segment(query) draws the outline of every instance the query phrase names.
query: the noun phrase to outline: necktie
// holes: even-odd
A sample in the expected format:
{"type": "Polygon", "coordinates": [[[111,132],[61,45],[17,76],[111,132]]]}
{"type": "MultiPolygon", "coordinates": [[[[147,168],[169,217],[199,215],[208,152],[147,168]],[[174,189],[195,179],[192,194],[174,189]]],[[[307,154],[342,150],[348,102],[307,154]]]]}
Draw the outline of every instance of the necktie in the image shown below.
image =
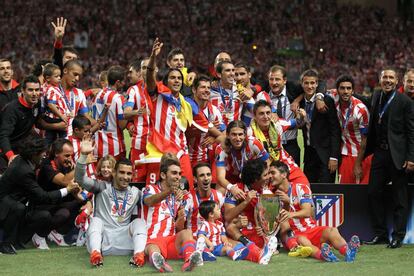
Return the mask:
{"type": "Polygon", "coordinates": [[[278,117],[283,118],[284,118],[282,110],[282,95],[281,95],[276,98],[278,98],[277,107],[277,113],[278,117]]]}
{"type": "Polygon", "coordinates": [[[308,119],[309,123],[311,121],[312,117],[312,102],[308,101],[306,101],[305,105],[305,109],[308,119]]]}

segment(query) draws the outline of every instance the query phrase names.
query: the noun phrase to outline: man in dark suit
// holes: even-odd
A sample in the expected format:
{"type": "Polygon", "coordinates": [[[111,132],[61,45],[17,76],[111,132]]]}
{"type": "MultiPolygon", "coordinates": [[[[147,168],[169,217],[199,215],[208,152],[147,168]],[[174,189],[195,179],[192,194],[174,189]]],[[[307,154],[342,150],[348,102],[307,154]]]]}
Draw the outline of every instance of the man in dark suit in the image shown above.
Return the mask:
{"type": "Polygon", "coordinates": [[[396,87],[398,83],[397,72],[393,69],[385,69],[381,72],[380,79],[381,91],[377,92],[373,95],[367,144],[365,156],[373,153],[373,157],[368,188],[369,201],[372,223],[374,229],[375,237],[370,241],[365,244],[375,244],[388,242],[388,234],[386,220],[386,205],[384,201],[385,185],[391,181],[392,183],[391,188],[393,223],[392,239],[389,243],[388,247],[393,248],[397,248],[401,246],[401,242],[405,235],[408,211],[408,207],[407,186],[408,182],[407,173],[414,170],[414,113],[413,104],[409,97],[396,91],[396,87]]]}
{"type": "Polygon", "coordinates": [[[304,98],[301,103],[301,107],[305,109],[307,116],[304,127],[302,128],[304,139],[304,146],[305,150],[304,157],[304,172],[310,183],[331,183],[335,182],[335,175],[338,165],[338,161],[340,154],[340,125],[336,113],[336,109],[334,105],[333,99],[328,96],[316,95],[318,83],[318,71],[311,69],[305,71],[301,76],[301,82],[304,93],[304,98]],[[328,110],[323,113],[318,111],[315,107],[315,102],[319,96],[319,100],[323,100],[328,110]]]}
{"type": "Polygon", "coordinates": [[[78,184],[72,182],[62,189],[49,192],[44,191],[37,183],[35,171],[43,158],[45,157],[47,149],[47,145],[44,140],[36,137],[29,137],[23,144],[20,154],[13,160],[8,168],[0,179],[0,226],[4,230],[6,238],[0,245],[0,252],[5,253],[12,254],[16,253],[13,246],[19,246],[23,244],[35,233],[45,236],[51,231],[50,226],[50,221],[51,217],[50,212],[43,210],[37,210],[26,206],[28,201],[35,204],[39,204],[54,203],[71,192],[75,193],[80,190],[78,184]]]}

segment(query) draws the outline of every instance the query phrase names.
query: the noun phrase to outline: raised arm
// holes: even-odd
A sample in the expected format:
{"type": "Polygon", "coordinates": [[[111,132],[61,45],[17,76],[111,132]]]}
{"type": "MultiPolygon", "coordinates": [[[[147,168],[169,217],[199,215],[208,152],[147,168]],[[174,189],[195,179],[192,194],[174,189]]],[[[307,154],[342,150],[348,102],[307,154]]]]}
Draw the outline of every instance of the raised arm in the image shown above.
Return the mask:
{"type": "Polygon", "coordinates": [[[63,60],[63,54],[62,50],[63,44],[62,40],[65,33],[65,29],[67,24],[67,19],[61,17],[56,19],[56,23],[52,22],[51,23],[54,29],[54,33],[55,39],[54,46],[53,63],[57,65],[61,68],[63,67],[63,63],[62,58],[63,60]]]}
{"type": "Polygon", "coordinates": [[[156,88],[156,77],[155,70],[157,65],[156,63],[156,59],[162,49],[163,43],[160,42],[158,38],[156,38],[153,45],[149,61],[147,68],[146,77],[147,83],[147,89],[149,93],[153,92],[156,88]]]}

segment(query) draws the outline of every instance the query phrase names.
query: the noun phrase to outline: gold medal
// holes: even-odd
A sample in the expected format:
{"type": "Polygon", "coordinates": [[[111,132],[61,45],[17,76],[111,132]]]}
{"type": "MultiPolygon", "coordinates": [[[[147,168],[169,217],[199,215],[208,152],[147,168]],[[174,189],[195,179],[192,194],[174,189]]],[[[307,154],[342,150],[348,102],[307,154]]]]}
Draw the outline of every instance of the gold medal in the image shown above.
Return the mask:
{"type": "Polygon", "coordinates": [[[118,222],[121,223],[123,222],[123,217],[122,216],[118,216],[117,219],[118,222]]]}

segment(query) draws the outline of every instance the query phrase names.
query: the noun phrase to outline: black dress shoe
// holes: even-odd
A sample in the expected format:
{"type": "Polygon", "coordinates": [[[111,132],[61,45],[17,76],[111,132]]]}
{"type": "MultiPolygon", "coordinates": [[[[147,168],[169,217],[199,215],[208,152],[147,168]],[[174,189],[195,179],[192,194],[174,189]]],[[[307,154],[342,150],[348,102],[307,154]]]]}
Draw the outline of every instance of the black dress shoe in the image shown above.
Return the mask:
{"type": "Polygon", "coordinates": [[[402,245],[402,244],[401,240],[397,239],[392,239],[390,243],[389,243],[387,247],[390,248],[394,249],[397,248],[401,247],[402,245]]]}
{"type": "Polygon", "coordinates": [[[1,242],[0,245],[0,252],[4,254],[17,254],[16,250],[15,249],[11,243],[7,242],[1,242]]]}
{"type": "Polygon", "coordinates": [[[388,243],[389,241],[386,237],[380,236],[376,236],[371,240],[362,242],[367,245],[384,244],[388,243]]]}

